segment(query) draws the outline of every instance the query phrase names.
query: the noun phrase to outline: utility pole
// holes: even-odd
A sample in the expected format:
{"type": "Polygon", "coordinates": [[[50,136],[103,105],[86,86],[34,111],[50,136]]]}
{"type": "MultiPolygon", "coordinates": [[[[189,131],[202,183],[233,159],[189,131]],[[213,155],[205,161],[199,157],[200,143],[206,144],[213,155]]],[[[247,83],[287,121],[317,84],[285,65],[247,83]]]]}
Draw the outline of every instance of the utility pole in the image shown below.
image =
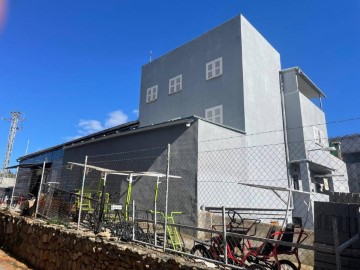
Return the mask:
{"type": "Polygon", "coordinates": [[[11,122],[9,134],[8,139],[5,156],[2,166],[2,176],[6,178],[9,174],[9,169],[6,169],[9,165],[13,148],[15,137],[17,132],[20,128],[18,127],[19,121],[20,123],[25,120],[24,119],[21,115],[22,115],[21,112],[11,112],[11,119],[3,119],[1,120],[6,120],[11,122]]]}

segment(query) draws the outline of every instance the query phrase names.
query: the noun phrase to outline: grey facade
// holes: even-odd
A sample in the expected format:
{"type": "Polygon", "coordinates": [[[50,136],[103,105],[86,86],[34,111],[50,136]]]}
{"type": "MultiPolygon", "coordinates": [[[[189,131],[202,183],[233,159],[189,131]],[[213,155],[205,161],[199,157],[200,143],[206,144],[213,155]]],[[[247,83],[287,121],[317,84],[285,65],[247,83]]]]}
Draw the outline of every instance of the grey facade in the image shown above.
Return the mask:
{"type": "MultiPolygon", "coordinates": [[[[19,166],[16,181],[16,186],[15,193],[19,195],[27,196],[28,193],[37,194],[39,187],[43,164],[45,161],[47,170],[51,168],[61,167],[63,165],[64,149],[68,146],[79,144],[99,138],[101,138],[115,134],[121,133],[138,127],[139,122],[134,121],[98,132],[69,142],[58,145],[36,152],[18,158],[19,166]]],[[[46,181],[57,181],[57,175],[53,174],[46,181]]]]}
{"type": "MultiPolygon", "coordinates": [[[[278,180],[273,186],[285,186],[313,194],[311,200],[328,200],[328,195],[321,191],[319,186],[323,187],[327,182],[331,191],[348,192],[348,187],[345,163],[322,149],[328,146],[328,139],[325,114],[322,109],[322,99],[327,97],[299,68],[281,70],[280,55],[253,27],[243,16],[238,16],[142,67],[139,121],[141,127],[174,119],[195,115],[214,121],[223,125],[243,131],[247,134],[234,147],[250,147],[258,145],[283,144],[284,155],[276,157],[285,167],[278,166],[278,180]],[[211,60],[221,59],[218,75],[208,79],[208,66],[211,60]],[[222,105],[222,115],[218,120],[208,118],[207,109],[222,105]],[[179,91],[171,92],[172,78],[181,76],[179,91]],[[156,86],[157,94],[155,100],[148,101],[149,88],[156,86]],[[286,167],[287,161],[290,167],[288,176],[286,167]]],[[[245,180],[254,183],[261,183],[256,172],[258,168],[273,161],[268,153],[251,160],[245,167],[237,169],[248,172],[245,180]]],[[[294,193],[294,207],[305,209],[304,200],[309,201],[309,196],[301,193],[294,193]]],[[[241,203],[252,201],[252,205],[257,205],[256,200],[245,200],[241,203]]],[[[294,216],[304,216],[294,210],[294,216]]],[[[209,173],[212,168],[205,168],[209,173]]],[[[211,149],[217,148],[212,145],[211,149]]]]}
{"type": "MultiPolygon", "coordinates": [[[[100,136],[91,140],[67,144],[62,146],[63,156],[56,164],[49,161],[45,172],[44,183],[57,181],[59,188],[73,192],[80,191],[83,174],[82,170],[69,169],[69,162],[84,163],[87,155],[89,165],[120,171],[151,172],[166,173],[167,163],[167,145],[171,144],[170,165],[170,174],[180,176],[182,179],[170,180],[169,187],[169,211],[180,211],[185,214],[176,218],[180,223],[191,225],[198,225],[198,212],[201,206],[216,203],[212,200],[217,192],[203,182],[210,177],[217,177],[208,171],[204,165],[209,161],[217,162],[210,157],[202,156],[200,152],[211,151],[219,147],[223,147],[222,143],[216,144],[204,144],[203,140],[220,138],[224,136],[242,136],[243,132],[215,124],[196,117],[190,117],[146,127],[138,128],[115,134],[100,136]]],[[[132,199],[136,201],[137,209],[144,212],[154,209],[154,192],[156,183],[152,177],[141,177],[133,183],[132,199]]],[[[16,185],[16,193],[24,192],[38,187],[41,175],[41,163],[35,164],[25,163],[32,159],[40,159],[36,156],[29,156],[20,163],[21,170],[18,176],[18,185],[16,185]],[[38,176],[29,179],[29,174],[38,176]],[[25,188],[22,183],[28,183],[25,188]]],[[[107,178],[106,192],[110,194],[110,203],[124,205],[125,201],[128,182],[126,177],[116,176],[111,176],[107,178]]],[[[85,189],[96,190],[101,177],[100,173],[92,172],[86,176],[85,189]]],[[[158,211],[165,211],[165,184],[160,184],[157,205],[158,211]]],[[[235,191],[230,193],[224,193],[218,197],[218,203],[225,204],[227,198],[236,195],[235,191]]],[[[227,161],[223,160],[217,165],[225,166],[227,161]]],[[[235,141],[231,147],[240,146],[235,141]]],[[[44,154],[39,151],[38,157],[44,154]]],[[[215,171],[220,169],[214,167],[215,171]]]]}
{"type": "MultiPolygon", "coordinates": [[[[171,153],[170,174],[180,176],[182,179],[170,179],[169,188],[170,192],[169,211],[181,211],[187,214],[183,222],[192,225],[196,224],[197,201],[196,201],[197,145],[198,122],[194,119],[185,119],[150,127],[140,128],[87,143],[70,146],[65,149],[63,163],[73,162],[84,163],[85,156],[89,155],[88,164],[118,171],[151,172],[156,172],[166,174],[167,162],[167,145],[171,143],[171,153]],[[181,158],[181,163],[176,160],[181,158]]],[[[154,210],[154,192],[156,183],[154,178],[142,177],[133,182],[132,199],[136,200],[137,209],[144,211],[154,210]]],[[[125,205],[125,201],[128,182],[126,177],[116,176],[110,176],[107,181],[106,190],[111,196],[110,202],[125,205]]],[[[157,205],[158,211],[165,211],[165,184],[160,184],[157,205]]],[[[98,182],[99,175],[93,173],[86,181],[86,187],[95,189],[98,182]]],[[[66,190],[72,190],[79,189],[81,181],[73,181],[61,183],[66,190]]]]}
{"type": "MultiPolygon", "coordinates": [[[[348,182],[345,163],[338,158],[323,150],[328,145],[325,115],[321,107],[321,99],[326,95],[298,68],[281,70],[280,55],[244,17],[240,15],[217,27],[142,67],[139,109],[139,122],[127,124],[59,146],[20,158],[22,164],[28,163],[31,158],[41,163],[48,152],[61,149],[63,156],[58,162],[64,166],[69,162],[83,163],[85,156],[98,156],[89,162],[109,169],[164,172],[164,146],[171,143],[171,174],[182,176],[182,181],[172,183],[171,196],[179,198],[170,202],[170,210],[187,212],[187,223],[197,223],[197,212],[201,206],[219,206],[265,208],[271,203],[272,207],[285,208],[284,200],[269,190],[260,192],[258,188],[239,186],[237,182],[244,182],[290,188],[299,191],[294,193],[292,217],[304,217],[307,211],[303,201],[328,200],[327,191],[348,192],[348,182]],[[150,156],[146,161],[134,162],[136,158],[142,158],[141,153],[130,151],[134,149],[150,149],[150,156]],[[115,159],[112,153],[128,153],[115,159]],[[231,188],[223,189],[226,183],[235,183],[231,188]],[[320,99],[319,107],[313,99],[320,99]],[[237,198],[233,202],[228,198],[237,198]]],[[[153,182],[147,180],[138,182],[134,195],[147,199],[138,205],[151,210],[153,182]]],[[[126,190],[126,179],[109,179],[109,190],[126,190]]],[[[73,182],[66,180],[66,171],[60,170],[62,184],[68,189],[77,189],[80,181],[73,182]]],[[[123,191],[116,200],[123,200],[123,191]]]]}
{"type": "MultiPolygon", "coordinates": [[[[229,21],[159,58],[143,66],[142,70],[139,109],[139,115],[140,127],[159,123],[178,118],[183,118],[194,115],[206,118],[205,111],[210,108],[217,106],[222,106],[223,118],[222,124],[243,131],[250,134],[273,130],[282,129],[280,89],[279,85],[280,55],[256,30],[243,16],[238,16],[229,21]],[[221,75],[207,79],[207,63],[220,58],[222,59],[221,75]],[[169,79],[182,74],[182,90],[169,94],[169,79]],[[147,103],[147,90],[154,85],[158,85],[157,99],[147,103]]],[[[261,144],[265,142],[258,137],[252,144],[261,144]]],[[[281,133],[274,141],[281,142],[281,133]]]]}
{"type": "Polygon", "coordinates": [[[286,127],[287,142],[289,154],[290,174],[291,184],[292,188],[302,191],[308,192],[310,194],[294,193],[294,205],[298,205],[293,212],[293,217],[304,217],[307,211],[304,202],[315,201],[329,201],[329,196],[330,192],[349,192],[347,173],[345,163],[326,149],[329,145],[325,114],[321,107],[322,107],[321,99],[327,97],[298,67],[280,71],[280,79],[282,88],[284,95],[284,112],[286,127]],[[319,99],[317,106],[314,99],[319,99]]]}

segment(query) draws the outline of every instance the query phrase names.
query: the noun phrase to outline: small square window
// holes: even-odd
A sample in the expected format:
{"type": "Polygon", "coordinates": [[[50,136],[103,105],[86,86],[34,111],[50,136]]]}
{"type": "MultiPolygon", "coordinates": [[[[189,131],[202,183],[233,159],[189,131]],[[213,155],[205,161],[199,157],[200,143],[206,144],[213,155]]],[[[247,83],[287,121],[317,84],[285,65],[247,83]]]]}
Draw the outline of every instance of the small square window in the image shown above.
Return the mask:
{"type": "Polygon", "coordinates": [[[206,109],[206,119],[210,121],[211,120],[213,119],[213,111],[208,109],[207,111],[206,109]]]}
{"type": "Polygon", "coordinates": [[[218,106],[206,109],[205,112],[205,119],[212,122],[220,124],[223,124],[223,109],[222,105],[220,105],[218,106]]]}
{"type": "Polygon", "coordinates": [[[158,85],[156,85],[147,89],[146,102],[147,103],[157,100],[158,85]]]}
{"type": "Polygon", "coordinates": [[[219,76],[222,75],[222,57],[219,58],[207,63],[206,66],[206,79],[208,80],[219,76]]]}
{"type": "Polygon", "coordinates": [[[327,140],[326,139],[324,133],[324,132],[319,129],[315,127],[313,127],[313,128],[315,143],[319,145],[323,146],[325,145],[327,140]]]}
{"type": "Polygon", "coordinates": [[[179,75],[175,77],[170,79],[169,82],[169,94],[174,94],[172,93],[178,92],[182,90],[182,74],[179,75]]]}

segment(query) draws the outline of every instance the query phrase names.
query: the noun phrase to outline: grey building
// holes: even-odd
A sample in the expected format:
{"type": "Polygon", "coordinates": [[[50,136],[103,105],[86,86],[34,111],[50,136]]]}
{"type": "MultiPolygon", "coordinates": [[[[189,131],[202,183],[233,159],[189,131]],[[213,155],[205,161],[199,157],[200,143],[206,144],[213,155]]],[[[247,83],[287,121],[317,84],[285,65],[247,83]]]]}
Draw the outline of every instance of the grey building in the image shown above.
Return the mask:
{"type": "MultiPolygon", "coordinates": [[[[57,150],[62,156],[56,159],[56,164],[64,166],[69,162],[83,162],[85,155],[98,156],[104,160],[94,162],[111,169],[122,170],[163,171],[164,145],[171,144],[172,154],[171,174],[182,176],[182,182],[174,183],[173,193],[179,197],[172,202],[171,209],[188,213],[187,223],[195,224],[200,206],[215,206],[265,208],[271,206],[277,208],[285,208],[284,199],[268,190],[262,191],[255,187],[241,186],[238,182],[285,187],[304,192],[294,192],[292,217],[300,220],[308,213],[303,201],[328,200],[327,191],[348,191],[346,167],[344,162],[325,151],[328,145],[325,115],[321,107],[321,100],[326,95],[298,68],[281,70],[280,55],[244,17],[240,15],[147,64],[142,67],[139,109],[139,121],[120,126],[20,158],[20,166],[38,166],[51,152],[52,158],[47,158],[49,168],[55,164],[54,154],[57,150]],[[131,152],[130,157],[119,158],[117,163],[112,162],[110,153],[121,153],[140,148],[157,149],[145,163],[126,162],[135,158],[137,152],[131,152]]],[[[22,186],[28,185],[35,191],[39,181],[38,172],[31,171],[36,177],[29,182],[24,174],[17,175],[22,186]]],[[[146,185],[139,184],[138,195],[149,200],[142,203],[144,207],[149,207],[150,194],[146,185]]],[[[77,189],[79,182],[67,182],[63,171],[59,171],[62,183],[66,189],[77,189]]],[[[122,187],[127,179],[119,186],[114,178],[108,186],[112,190],[122,187]]]]}
{"type": "MultiPolygon", "coordinates": [[[[210,150],[209,146],[203,145],[201,141],[215,138],[233,136],[240,137],[244,134],[236,130],[218,125],[197,117],[191,117],[138,128],[137,123],[124,127],[121,132],[114,132],[117,128],[97,133],[96,136],[91,136],[47,149],[42,151],[19,158],[20,164],[15,194],[25,194],[30,191],[36,194],[39,187],[43,161],[47,163],[43,183],[56,182],[61,189],[76,192],[81,189],[82,170],[70,170],[69,162],[85,163],[85,156],[89,156],[87,164],[118,171],[151,172],[166,173],[167,165],[167,145],[171,144],[170,174],[182,177],[169,183],[169,211],[180,211],[186,214],[178,218],[183,224],[198,225],[197,217],[201,205],[212,203],[207,196],[211,191],[207,185],[203,185],[203,180],[212,175],[206,169],[206,161],[212,160],[199,157],[199,147],[203,151],[210,150]],[[60,150],[62,155],[55,158],[49,158],[60,150]]],[[[137,209],[145,211],[154,209],[154,191],[156,183],[154,179],[144,176],[134,182],[132,194],[132,199],[136,200],[137,209]]],[[[107,179],[106,192],[111,194],[110,203],[120,203],[124,206],[128,182],[126,177],[116,176],[111,176],[107,179]]],[[[86,178],[85,188],[95,190],[98,185],[101,174],[89,173],[86,178]]],[[[158,211],[165,211],[165,185],[160,184],[157,205],[158,211]]],[[[225,204],[227,197],[233,194],[224,194],[217,199],[218,203],[225,204]]]]}
{"type": "MultiPolygon", "coordinates": [[[[139,115],[140,127],[195,115],[216,123],[243,131],[250,134],[282,129],[281,100],[279,80],[280,62],[280,55],[242,15],[236,17],[187,43],[143,66],[142,70],[139,109],[139,115]]],[[[283,141],[283,134],[277,134],[271,139],[274,143],[283,141]]],[[[260,144],[269,143],[268,137],[264,140],[259,136],[256,141],[248,143],[260,144]]]]}
{"type": "MultiPolygon", "coordinates": [[[[285,165],[277,170],[279,181],[271,184],[277,186],[288,186],[297,190],[313,193],[311,200],[328,200],[327,190],[348,192],[348,187],[345,164],[326,150],[328,146],[326,120],[322,105],[322,99],[327,97],[305,74],[299,67],[281,70],[280,55],[244,17],[240,15],[147,64],[142,67],[139,120],[141,127],[197,114],[209,121],[243,131],[246,135],[240,144],[248,147],[263,145],[284,144],[284,155],[276,158],[285,165]],[[286,162],[290,168],[287,176],[286,162]]],[[[256,168],[263,167],[272,162],[270,152],[254,158],[245,168],[250,173],[245,180],[260,184],[263,180],[257,172],[256,168]]],[[[306,210],[303,200],[309,201],[309,195],[294,193],[294,204],[301,204],[306,210]]],[[[294,216],[303,215],[294,211],[294,216]]]]}
{"type": "Polygon", "coordinates": [[[299,207],[294,207],[293,216],[299,219],[306,215],[307,207],[305,207],[304,202],[315,201],[329,201],[329,195],[331,191],[342,192],[349,192],[349,188],[346,165],[341,159],[331,153],[329,146],[328,136],[325,113],[322,109],[322,98],[326,98],[325,94],[317,87],[301,69],[296,67],[280,71],[280,83],[283,93],[284,107],[285,131],[287,140],[286,144],[288,149],[291,187],[296,190],[310,192],[307,194],[294,192],[294,204],[299,207]]]}

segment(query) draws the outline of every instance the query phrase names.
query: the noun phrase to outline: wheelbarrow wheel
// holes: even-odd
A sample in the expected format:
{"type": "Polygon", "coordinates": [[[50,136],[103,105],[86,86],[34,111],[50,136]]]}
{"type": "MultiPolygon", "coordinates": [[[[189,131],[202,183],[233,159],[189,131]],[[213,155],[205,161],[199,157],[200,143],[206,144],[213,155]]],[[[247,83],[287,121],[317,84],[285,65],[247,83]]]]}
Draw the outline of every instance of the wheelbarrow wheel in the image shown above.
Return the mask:
{"type": "Polygon", "coordinates": [[[204,246],[200,244],[196,245],[192,248],[190,252],[191,254],[196,256],[199,257],[208,258],[212,258],[212,257],[210,253],[205,246],[204,246]]]}

